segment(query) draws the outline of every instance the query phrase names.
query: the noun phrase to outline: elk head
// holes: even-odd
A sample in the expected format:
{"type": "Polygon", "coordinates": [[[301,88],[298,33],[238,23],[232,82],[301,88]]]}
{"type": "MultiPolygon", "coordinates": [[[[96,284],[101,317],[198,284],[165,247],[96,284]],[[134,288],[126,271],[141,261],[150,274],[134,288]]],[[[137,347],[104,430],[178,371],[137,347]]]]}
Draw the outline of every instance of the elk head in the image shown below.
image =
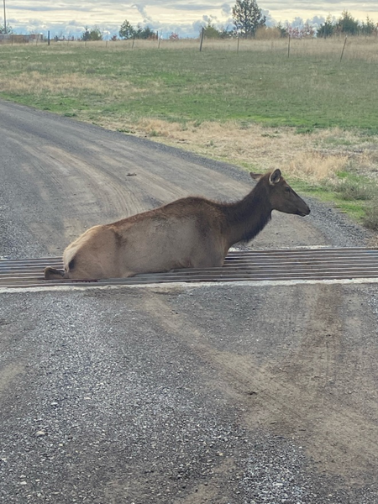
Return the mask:
{"type": "Polygon", "coordinates": [[[296,214],[301,216],[305,216],[309,214],[310,210],[308,206],[304,201],[289,185],[282,176],[280,170],[277,169],[272,172],[265,175],[250,173],[251,177],[256,180],[265,185],[269,195],[269,199],[272,210],[277,210],[281,212],[292,214],[296,214]]]}

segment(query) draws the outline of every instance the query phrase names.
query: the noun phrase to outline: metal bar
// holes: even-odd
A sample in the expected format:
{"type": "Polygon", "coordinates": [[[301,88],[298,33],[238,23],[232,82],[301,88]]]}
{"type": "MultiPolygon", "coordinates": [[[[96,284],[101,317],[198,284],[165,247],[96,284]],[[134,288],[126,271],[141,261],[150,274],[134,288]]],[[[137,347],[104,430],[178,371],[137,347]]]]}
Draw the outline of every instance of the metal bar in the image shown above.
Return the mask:
{"type": "MultiPolygon", "coordinates": [[[[250,263],[255,264],[277,263],[280,264],[286,263],[307,262],[309,263],[315,261],[322,263],[327,262],[335,263],[339,261],[352,260],[357,260],[360,262],[370,263],[378,260],[378,252],[375,256],[371,255],[353,256],[329,256],[325,254],[322,256],[305,256],[287,255],[280,257],[266,257],[262,256],[258,257],[254,256],[240,255],[237,257],[228,257],[226,258],[224,267],[229,267],[238,264],[250,263]]],[[[44,263],[43,266],[35,262],[21,262],[17,263],[4,260],[0,260],[0,271],[11,270],[23,270],[27,268],[32,270],[39,269],[43,272],[44,266],[49,266],[61,269],[63,268],[62,263],[44,263]]]]}
{"type": "MultiPolygon", "coordinates": [[[[295,276],[333,276],[337,278],[341,276],[346,276],[353,278],[357,276],[372,277],[378,277],[378,268],[373,269],[356,268],[347,270],[326,270],[321,272],[302,269],[285,272],[279,271],[266,271],[262,272],[240,271],[235,271],[227,273],[217,273],[206,270],[200,274],[193,275],[191,274],[171,274],[159,275],[155,274],[145,275],[139,275],[125,279],[119,279],[97,280],[101,283],[112,281],[118,281],[122,282],[129,281],[142,281],[146,280],[154,283],[165,280],[174,281],[185,281],[192,278],[199,281],[205,278],[250,278],[271,278],[284,277],[291,278],[295,276]]],[[[4,277],[1,280],[0,285],[9,282],[13,283],[20,282],[35,281],[48,282],[42,277],[38,277],[31,275],[24,275],[26,276],[4,277]]],[[[62,279],[57,283],[75,283],[76,281],[66,279],[62,279]]]]}
{"type": "Polygon", "coordinates": [[[58,281],[47,281],[41,278],[33,278],[5,279],[0,284],[0,286],[11,285],[22,285],[36,282],[45,285],[67,285],[90,284],[96,284],[101,285],[108,284],[147,283],[180,282],[228,281],[253,280],[267,280],[309,278],[319,279],[322,278],[335,278],[333,279],[347,278],[351,279],[356,278],[378,278],[378,271],[372,273],[368,271],[361,270],[352,273],[348,272],[325,272],[321,273],[315,272],[297,272],[285,274],[281,273],[274,275],[265,274],[255,275],[242,274],[238,275],[215,275],[205,274],[202,276],[168,276],[157,278],[152,275],[147,277],[142,277],[136,276],[123,279],[112,279],[93,281],[95,280],[81,281],[66,280],[58,281]]]}
{"type": "MultiPolygon", "coordinates": [[[[374,249],[354,250],[347,250],[343,251],[339,249],[331,251],[327,249],[321,249],[319,250],[287,250],[279,252],[247,251],[229,252],[225,260],[234,260],[241,257],[246,258],[252,257],[259,258],[270,258],[287,256],[292,257],[332,257],[336,256],[349,257],[359,257],[363,256],[370,257],[378,257],[378,250],[374,249]]],[[[0,263],[17,264],[36,264],[43,266],[53,264],[62,264],[62,258],[55,258],[37,259],[1,259],[0,263]]]]}
{"type": "MultiPolygon", "coordinates": [[[[349,262],[343,261],[321,261],[317,260],[311,261],[285,261],[265,262],[243,261],[225,264],[224,266],[210,268],[206,269],[202,268],[187,268],[171,270],[169,273],[185,272],[187,274],[194,274],[209,270],[213,272],[229,272],[233,270],[244,269],[259,269],[263,268],[272,269],[285,267],[286,268],[304,268],[329,267],[333,269],[342,269],[358,267],[371,268],[378,268],[378,257],[376,261],[354,260],[349,262]]],[[[14,275],[26,273],[34,275],[38,273],[43,276],[43,269],[36,267],[28,267],[20,268],[0,268],[0,275],[14,275]]],[[[169,274],[162,272],[158,274],[169,274]]]]}
{"type": "Polygon", "coordinates": [[[49,266],[59,269],[63,268],[61,257],[29,259],[0,259],[0,287],[13,288],[26,286],[31,287],[59,286],[112,285],[127,285],[175,282],[184,282],[188,283],[199,282],[265,281],[274,280],[339,279],[378,278],[378,250],[359,247],[349,248],[328,248],[321,248],[293,249],[246,251],[232,250],[226,258],[224,266],[206,269],[182,269],[159,273],[149,273],[123,279],[111,279],[94,281],[52,280],[47,281],[43,277],[43,268],[49,266]]]}
{"type": "MultiPolygon", "coordinates": [[[[292,259],[297,257],[302,258],[305,256],[309,258],[314,257],[321,257],[321,258],[334,256],[338,257],[340,256],[344,258],[351,257],[358,257],[365,256],[367,260],[373,256],[378,256],[378,249],[354,248],[336,249],[320,248],[318,249],[299,249],[289,250],[289,249],[262,251],[232,251],[226,256],[226,261],[244,260],[252,257],[256,259],[261,258],[265,260],[269,260],[273,258],[282,258],[282,256],[287,256],[292,259]]],[[[51,266],[62,267],[62,257],[51,257],[49,258],[27,259],[16,259],[18,260],[6,259],[0,260],[0,269],[3,265],[14,266],[20,265],[41,266],[51,266]]]]}
{"type": "MultiPolygon", "coordinates": [[[[348,276],[340,276],[336,278],[324,276],[309,276],[293,277],[289,278],[285,277],[269,278],[271,277],[257,279],[244,277],[242,278],[224,278],[212,279],[214,278],[200,280],[193,278],[182,281],[179,283],[224,283],[257,281],[255,282],[263,281],[267,282],[274,281],[286,281],[290,280],[297,281],[311,281],[334,280],[355,280],[362,279],[367,281],[378,277],[372,277],[364,275],[352,277],[348,276]]],[[[167,279],[158,282],[150,281],[133,281],[115,282],[111,281],[100,283],[87,282],[69,283],[52,283],[46,282],[34,283],[32,282],[23,284],[19,283],[15,284],[0,284],[0,288],[14,289],[27,287],[30,288],[36,287],[40,288],[57,287],[67,287],[71,288],[78,287],[114,286],[143,285],[175,283],[179,282],[178,280],[175,281],[167,279]]]]}

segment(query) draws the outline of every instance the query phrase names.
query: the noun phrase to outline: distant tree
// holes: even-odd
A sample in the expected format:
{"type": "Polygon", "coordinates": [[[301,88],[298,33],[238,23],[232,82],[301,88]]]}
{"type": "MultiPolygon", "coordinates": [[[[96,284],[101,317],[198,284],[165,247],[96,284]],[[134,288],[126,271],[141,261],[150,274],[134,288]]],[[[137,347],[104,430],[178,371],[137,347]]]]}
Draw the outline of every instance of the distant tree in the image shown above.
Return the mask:
{"type": "Polygon", "coordinates": [[[229,38],[233,36],[233,30],[231,29],[227,26],[226,27],[222,26],[219,31],[220,33],[220,38],[225,39],[225,38],[229,38]]]}
{"type": "Polygon", "coordinates": [[[95,41],[104,39],[103,38],[103,36],[99,28],[97,27],[95,27],[90,33],[90,40],[95,41]]]}
{"type": "Polygon", "coordinates": [[[208,25],[205,27],[204,28],[204,36],[208,38],[220,38],[221,36],[221,32],[214,27],[211,23],[212,22],[208,21],[208,25]]]}
{"type": "Polygon", "coordinates": [[[101,31],[100,32],[99,28],[95,27],[94,29],[90,30],[87,27],[85,30],[82,35],[82,40],[85,41],[98,41],[103,39],[103,37],[101,31]]]}
{"type": "Polygon", "coordinates": [[[337,22],[332,22],[331,16],[328,16],[325,22],[317,29],[317,36],[326,38],[327,37],[338,34],[353,35],[372,35],[377,34],[377,26],[367,15],[366,21],[361,23],[352,17],[352,16],[348,11],[344,11],[337,22]]]}
{"type": "Polygon", "coordinates": [[[232,14],[236,33],[245,37],[253,37],[256,31],[260,27],[265,26],[266,22],[266,17],[262,15],[262,11],[258,6],[256,0],[236,0],[236,4],[232,9],[232,14]]]}
{"type": "Polygon", "coordinates": [[[130,23],[128,20],[125,20],[121,26],[119,33],[120,38],[125,39],[130,39],[134,38],[136,34],[136,30],[135,29],[130,23]]]}
{"type": "Polygon", "coordinates": [[[289,34],[288,33],[287,27],[285,27],[279,22],[277,26],[278,31],[279,30],[281,38],[285,38],[288,37],[289,34]]]}
{"type": "Polygon", "coordinates": [[[366,22],[362,22],[361,26],[360,27],[360,33],[363,35],[372,35],[376,33],[377,33],[377,31],[378,25],[375,25],[370,19],[367,15],[366,22]]]}
{"type": "Polygon", "coordinates": [[[157,33],[156,33],[148,26],[147,26],[144,28],[142,28],[139,24],[135,34],[135,37],[141,39],[157,39],[157,33]]]}
{"type": "Polygon", "coordinates": [[[172,32],[169,37],[169,40],[179,40],[179,35],[176,33],[172,32]]]}
{"type": "Polygon", "coordinates": [[[343,11],[341,18],[336,22],[335,28],[336,32],[348,35],[354,35],[358,34],[359,29],[359,25],[358,21],[353,18],[351,14],[347,11],[343,11]]]}
{"type": "MultiPolygon", "coordinates": [[[[12,34],[13,32],[13,31],[12,27],[7,24],[6,30],[6,34],[12,34]]],[[[5,34],[5,30],[4,26],[0,25],[0,34],[5,34]]]]}
{"type": "MultiPolygon", "coordinates": [[[[85,41],[91,40],[90,39],[90,31],[86,28],[85,32],[83,32],[82,36],[82,40],[85,41]]],[[[56,35],[56,39],[59,39],[58,35],[57,37],[56,35]]]]}
{"type": "Polygon", "coordinates": [[[317,30],[317,36],[326,38],[331,36],[334,34],[335,30],[335,26],[332,22],[330,14],[326,20],[317,30]]]}

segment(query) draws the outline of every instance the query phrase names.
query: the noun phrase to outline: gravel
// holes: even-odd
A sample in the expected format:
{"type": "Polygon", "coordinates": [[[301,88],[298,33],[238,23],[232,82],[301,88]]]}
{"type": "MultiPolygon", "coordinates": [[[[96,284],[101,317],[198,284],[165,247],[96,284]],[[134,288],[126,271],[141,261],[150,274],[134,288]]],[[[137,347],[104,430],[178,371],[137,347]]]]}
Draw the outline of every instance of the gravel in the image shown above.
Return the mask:
{"type": "MultiPolygon", "coordinates": [[[[128,502],[137,504],[179,502],[253,504],[277,503],[298,504],[373,504],[378,497],[377,485],[346,488],[342,478],[325,474],[298,443],[261,429],[246,429],[243,419],[245,413],[243,402],[223,393],[229,387],[214,368],[207,368],[196,353],[188,350],[189,335],[181,339],[157,323],[152,324],[143,307],[143,295],[139,290],[121,289],[116,291],[22,294],[3,294],[0,312],[1,350],[0,496],[6,503],[43,502],[65,503],[84,502],[99,503],[128,502]]],[[[196,303],[189,305],[190,292],[167,295],[174,312],[185,306],[186,313],[197,314],[196,303]]],[[[232,290],[233,302],[243,310],[247,309],[246,288],[232,290]]],[[[212,289],[209,307],[230,295],[230,288],[219,287],[212,289]]],[[[200,334],[211,331],[209,319],[200,334]]],[[[209,298],[209,289],[202,293],[204,299],[209,298]]],[[[376,288],[370,291],[377,298],[376,288]]]]}
{"type": "MultiPolygon", "coordinates": [[[[225,376],[206,354],[209,348],[223,356],[246,356],[253,351],[257,363],[263,365],[264,359],[295,354],[297,332],[293,328],[293,320],[300,326],[308,323],[304,299],[321,301],[321,295],[294,287],[288,294],[282,289],[215,286],[211,288],[158,291],[128,288],[86,291],[15,292],[0,295],[0,501],[9,504],[39,503],[144,504],[174,503],[193,504],[373,504],[378,502],[378,487],[373,466],[370,479],[351,484],[339,475],[324,470],[319,460],[313,460],[303,444],[296,439],[276,434],[264,424],[251,427],[246,420],[246,396],[238,379],[225,376]],[[292,319],[284,313],[283,304],[294,315],[292,319]],[[264,325],[258,310],[265,309],[264,325]],[[177,323],[177,319],[190,320],[187,325],[177,323]]],[[[13,257],[41,257],[46,251],[14,213],[14,201],[28,189],[13,183],[0,184],[0,247],[0,255],[13,257]]],[[[333,246],[366,246],[371,235],[337,211],[313,200],[309,218],[333,246]]],[[[376,326],[378,294],[374,285],[356,291],[355,296],[371,328],[376,326]]],[[[205,164],[242,181],[246,176],[230,166],[202,160],[205,164]]],[[[352,358],[374,348],[375,333],[370,329],[369,338],[359,341],[352,358]]],[[[199,157],[156,145],[156,152],[167,152],[191,161],[202,161],[199,157]]],[[[134,138],[141,151],[149,142],[134,138]]],[[[337,348],[345,348],[349,343],[346,336],[337,348]]],[[[57,124],[69,125],[66,119],[57,119],[57,124]]],[[[92,132],[101,130],[88,126],[82,126],[92,132]]],[[[352,319],[358,329],[359,317],[352,319]]],[[[253,418],[254,409],[247,410],[253,418]]]]}
{"type": "Polygon", "coordinates": [[[373,233],[352,221],[344,214],[338,210],[329,206],[312,198],[306,198],[311,208],[311,213],[308,217],[309,221],[325,235],[330,245],[338,247],[362,247],[369,245],[369,240],[373,237],[373,233]]]}

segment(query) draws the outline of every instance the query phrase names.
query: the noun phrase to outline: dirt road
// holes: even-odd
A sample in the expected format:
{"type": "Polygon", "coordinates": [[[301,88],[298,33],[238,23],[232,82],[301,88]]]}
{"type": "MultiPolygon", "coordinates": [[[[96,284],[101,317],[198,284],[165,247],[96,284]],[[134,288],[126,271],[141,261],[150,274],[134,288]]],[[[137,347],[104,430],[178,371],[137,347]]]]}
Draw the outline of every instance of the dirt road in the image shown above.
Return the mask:
{"type": "MultiPolygon", "coordinates": [[[[178,286],[39,292],[0,293],[0,497],[8,503],[215,503],[374,503],[378,501],[378,345],[377,341],[378,285],[350,283],[343,284],[178,286]]],[[[244,196],[252,184],[246,172],[155,144],[0,102],[0,255],[15,258],[58,255],[71,240],[92,224],[112,221],[190,193],[228,200],[244,196]]],[[[365,233],[331,210],[312,202],[312,214],[308,219],[278,214],[251,246],[268,248],[329,245],[364,245],[365,233]]]]}

